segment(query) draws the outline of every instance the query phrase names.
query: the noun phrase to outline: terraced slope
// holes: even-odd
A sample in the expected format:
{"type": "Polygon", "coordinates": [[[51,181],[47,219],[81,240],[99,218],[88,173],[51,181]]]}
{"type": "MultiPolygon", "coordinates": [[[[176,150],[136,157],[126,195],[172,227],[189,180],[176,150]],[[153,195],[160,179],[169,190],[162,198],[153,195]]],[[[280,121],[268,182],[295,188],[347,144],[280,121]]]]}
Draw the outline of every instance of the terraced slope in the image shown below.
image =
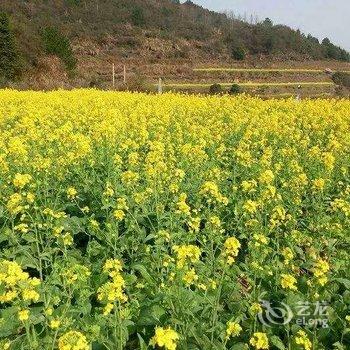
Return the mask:
{"type": "MultiPolygon", "coordinates": [[[[238,85],[242,91],[255,95],[274,97],[283,97],[297,95],[304,97],[317,97],[334,96],[339,95],[339,88],[334,83],[332,79],[333,69],[322,67],[296,67],[292,68],[282,67],[267,67],[263,68],[247,67],[211,67],[193,68],[193,74],[187,78],[179,80],[165,80],[165,90],[169,90],[204,93],[208,91],[211,85],[216,84],[220,84],[224,91],[228,89],[234,84],[238,85]]],[[[338,67],[337,71],[349,73],[350,71],[345,64],[343,67],[338,67]]]]}

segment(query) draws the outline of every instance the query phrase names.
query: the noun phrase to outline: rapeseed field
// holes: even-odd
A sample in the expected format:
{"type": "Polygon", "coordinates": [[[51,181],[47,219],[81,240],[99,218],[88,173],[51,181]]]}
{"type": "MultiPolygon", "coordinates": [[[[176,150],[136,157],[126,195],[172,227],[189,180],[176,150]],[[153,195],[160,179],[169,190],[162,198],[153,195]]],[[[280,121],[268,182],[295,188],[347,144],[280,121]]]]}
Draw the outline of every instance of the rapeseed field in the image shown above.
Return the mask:
{"type": "Polygon", "coordinates": [[[206,350],[241,349],[338,350],[350,349],[350,100],[262,100],[243,95],[236,97],[208,97],[167,94],[157,96],[89,90],[59,91],[46,93],[2,90],[0,96],[0,349],[118,350],[125,349],[206,350]]]}

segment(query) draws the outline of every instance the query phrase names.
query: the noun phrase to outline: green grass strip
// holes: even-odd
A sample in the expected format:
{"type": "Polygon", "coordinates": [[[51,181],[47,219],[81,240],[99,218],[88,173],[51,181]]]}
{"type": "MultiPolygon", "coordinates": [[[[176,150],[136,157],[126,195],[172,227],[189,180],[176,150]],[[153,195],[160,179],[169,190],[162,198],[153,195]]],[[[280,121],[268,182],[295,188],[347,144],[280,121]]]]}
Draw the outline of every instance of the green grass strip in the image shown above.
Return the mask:
{"type": "MultiPolygon", "coordinates": [[[[265,73],[282,72],[293,73],[325,73],[325,69],[297,69],[299,68],[293,69],[284,69],[262,68],[230,68],[219,67],[215,68],[194,68],[193,71],[198,72],[249,72],[260,73],[258,72],[265,73]]],[[[343,71],[339,71],[335,70],[334,72],[350,73],[350,71],[347,70],[343,71]]]]}

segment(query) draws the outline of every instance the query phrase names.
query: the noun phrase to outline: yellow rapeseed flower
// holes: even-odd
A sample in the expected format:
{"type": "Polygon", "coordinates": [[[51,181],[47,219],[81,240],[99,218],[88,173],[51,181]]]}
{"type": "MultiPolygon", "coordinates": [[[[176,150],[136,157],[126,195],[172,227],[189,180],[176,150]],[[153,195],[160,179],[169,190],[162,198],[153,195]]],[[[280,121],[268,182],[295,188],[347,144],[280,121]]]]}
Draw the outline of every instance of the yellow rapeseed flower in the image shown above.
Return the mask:
{"type": "Polygon", "coordinates": [[[227,238],[224,244],[224,251],[223,253],[227,260],[228,265],[232,265],[234,263],[239,251],[239,249],[241,246],[241,245],[237,238],[233,237],[228,237],[230,238],[227,238]]]}
{"type": "Polygon", "coordinates": [[[241,332],[242,331],[242,327],[236,322],[228,322],[227,324],[226,335],[226,339],[229,339],[230,337],[234,337],[238,336],[241,332]]]}
{"type": "Polygon", "coordinates": [[[261,332],[258,332],[254,333],[252,338],[250,340],[250,344],[258,350],[262,350],[269,349],[269,345],[268,338],[266,334],[261,332]]]}
{"type": "Polygon", "coordinates": [[[295,340],[296,344],[301,345],[304,349],[305,350],[311,350],[312,348],[312,344],[310,340],[308,339],[307,335],[304,331],[300,330],[299,330],[296,335],[295,340]]]}
{"type": "Polygon", "coordinates": [[[20,189],[24,188],[32,179],[32,176],[28,174],[19,174],[17,173],[14,178],[13,182],[14,186],[20,189]]]}
{"type": "Polygon", "coordinates": [[[21,321],[27,321],[29,318],[30,313],[29,310],[20,310],[18,313],[18,319],[21,321]]]}
{"type": "Polygon", "coordinates": [[[57,319],[53,320],[51,320],[50,323],[50,328],[53,329],[58,329],[61,323],[61,321],[57,319]]]}
{"type": "Polygon", "coordinates": [[[296,285],[297,281],[295,277],[291,275],[287,274],[282,274],[281,285],[283,289],[286,289],[297,290],[297,286],[296,285]]]}
{"type": "Polygon", "coordinates": [[[68,199],[72,199],[71,200],[76,198],[77,194],[77,190],[73,187],[69,187],[67,190],[67,195],[68,199]]]}
{"type": "Polygon", "coordinates": [[[177,266],[180,268],[184,267],[186,263],[194,263],[198,262],[201,254],[200,248],[196,246],[192,245],[183,245],[181,246],[174,246],[173,249],[176,252],[177,256],[177,266]]]}
{"type": "Polygon", "coordinates": [[[58,349],[61,350],[89,350],[90,348],[89,344],[85,336],[81,332],[77,331],[69,331],[60,337],[58,341],[58,349]]]}
{"type": "Polygon", "coordinates": [[[168,328],[158,327],[157,327],[155,331],[155,335],[151,338],[150,345],[154,347],[158,346],[167,350],[176,350],[177,346],[177,343],[180,338],[179,334],[175,331],[169,327],[168,328]]]}

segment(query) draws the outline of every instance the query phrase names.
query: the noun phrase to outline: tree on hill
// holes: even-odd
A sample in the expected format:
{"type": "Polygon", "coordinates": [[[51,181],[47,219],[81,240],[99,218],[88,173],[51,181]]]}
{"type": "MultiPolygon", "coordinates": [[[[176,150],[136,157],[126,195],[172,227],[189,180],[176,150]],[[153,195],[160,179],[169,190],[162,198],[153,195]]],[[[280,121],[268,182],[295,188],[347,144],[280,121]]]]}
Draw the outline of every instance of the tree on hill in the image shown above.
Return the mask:
{"type": "Polygon", "coordinates": [[[350,54],[345,50],[331,43],[331,42],[328,38],[324,38],[322,42],[322,46],[323,46],[325,52],[325,56],[328,58],[343,61],[350,61],[350,54]]]}
{"type": "Polygon", "coordinates": [[[55,55],[61,59],[64,63],[68,71],[72,72],[76,67],[77,62],[72,50],[69,39],[60,32],[57,28],[51,27],[46,27],[42,32],[42,38],[44,46],[45,51],[49,54],[55,55]]]}
{"type": "Polygon", "coordinates": [[[145,18],[143,10],[141,7],[135,7],[132,11],[131,15],[131,19],[132,23],[136,26],[141,26],[145,25],[145,18]]]}
{"type": "Polygon", "coordinates": [[[0,15],[0,79],[4,81],[15,80],[20,74],[21,66],[21,62],[20,57],[16,48],[15,36],[11,29],[9,16],[5,13],[1,12],[0,15]]]}
{"type": "Polygon", "coordinates": [[[271,19],[270,18],[266,18],[263,22],[262,24],[268,27],[273,27],[273,23],[271,19]]]}

